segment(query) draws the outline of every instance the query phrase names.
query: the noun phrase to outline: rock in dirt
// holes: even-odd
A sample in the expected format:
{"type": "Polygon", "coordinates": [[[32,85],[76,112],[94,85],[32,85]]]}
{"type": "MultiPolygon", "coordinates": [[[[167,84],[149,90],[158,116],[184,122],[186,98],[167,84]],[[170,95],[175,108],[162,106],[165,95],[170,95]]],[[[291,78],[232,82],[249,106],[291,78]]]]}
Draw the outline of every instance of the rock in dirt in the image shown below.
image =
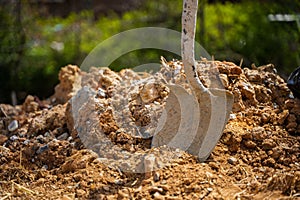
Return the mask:
{"type": "Polygon", "coordinates": [[[52,98],[51,96],[52,101],[54,101],[61,104],[65,103],[80,89],[81,85],[81,73],[82,73],[78,67],[74,65],[69,65],[67,66],[62,68],[59,73],[59,78],[60,84],[58,84],[55,88],[55,93],[52,98]]]}
{"type": "Polygon", "coordinates": [[[236,165],[238,162],[239,161],[235,158],[233,157],[229,157],[231,158],[228,158],[228,163],[233,164],[231,165],[236,165]]]}
{"type": "Polygon", "coordinates": [[[18,121],[17,120],[13,120],[8,126],[9,127],[7,127],[10,132],[12,132],[18,129],[19,125],[18,127],[18,121]]]}

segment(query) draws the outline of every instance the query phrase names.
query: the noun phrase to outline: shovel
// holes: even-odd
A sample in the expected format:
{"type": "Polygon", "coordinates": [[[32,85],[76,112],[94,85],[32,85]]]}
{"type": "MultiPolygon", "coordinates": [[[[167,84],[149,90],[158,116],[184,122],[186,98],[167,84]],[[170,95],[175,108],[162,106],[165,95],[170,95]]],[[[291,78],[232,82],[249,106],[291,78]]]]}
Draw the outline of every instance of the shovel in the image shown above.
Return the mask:
{"type": "MultiPolygon", "coordinates": [[[[183,0],[182,27],[182,36],[181,40],[182,48],[182,57],[185,73],[193,94],[189,94],[183,87],[176,85],[167,85],[170,89],[170,93],[166,103],[166,107],[161,117],[152,140],[152,146],[161,146],[165,145],[172,148],[177,148],[188,152],[198,157],[200,161],[205,161],[213,150],[221,136],[228,119],[233,103],[233,94],[224,89],[214,88],[206,88],[202,83],[199,78],[197,70],[197,64],[194,57],[194,45],[198,0],[183,0]]],[[[218,84],[222,81],[217,78],[218,84]]]]}

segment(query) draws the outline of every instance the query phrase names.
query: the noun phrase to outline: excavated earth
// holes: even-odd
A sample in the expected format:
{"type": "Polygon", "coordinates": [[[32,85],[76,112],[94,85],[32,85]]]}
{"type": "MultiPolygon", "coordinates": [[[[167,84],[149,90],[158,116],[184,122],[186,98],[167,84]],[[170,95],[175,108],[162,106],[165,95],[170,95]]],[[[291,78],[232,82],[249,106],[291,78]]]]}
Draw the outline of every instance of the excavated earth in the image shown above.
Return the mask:
{"type": "MultiPolygon", "coordinates": [[[[75,127],[76,123],[85,126],[79,119],[84,113],[79,114],[74,120],[71,100],[82,86],[88,85],[97,91],[96,120],[101,130],[113,144],[129,152],[145,152],[151,150],[151,138],[139,138],[129,130],[122,129],[122,118],[117,114],[126,115],[121,111],[116,113],[110,103],[115,93],[128,90],[132,81],[138,81],[153,76],[146,73],[137,73],[131,70],[125,70],[114,72],[107,68],[91,68],[89,73],[81,71],[77,66],[69,65],[61,69],[59,76],[60,83],[56,86],[54,95],[46,100],[40,100],[34,96],[28,96],[23,104],[15,106],[1,104],[0,117],[0,199],[120,199],[288,199],[300,199],[300,100],[293,97],[284,80],[276,73],[276,69],[271,64],[259,67],[241,68],[230,62],[210,61],[200,61],[200,75],[205,74],[203,69],[215,69],[209,71],[220,72],[219,76],[225,88],[234,94],[234,103],[230,118],[220,139],[210,156],[205,162],[199,162],[195,156],[184,153],[163,167],[152,172],[138,173],[123,171],[104,162],[92,151],[85,146],[75,127]]],[[[162,81],[157,81],[163,79],[168,83],[172,82],[187,87],[186,81],[181,61],[162,61],[161,78],[154,78],[152,82],[141,82],[129,100],[123,102],[128,103],[129,114],[138,126],[148,125],[150,119],[155,119],[160,112],[156,109],[148,110],[164,104],[170,91],[162,81]]],[[[206,86],[213,87],[204,76],[199,76],[206,86]]]]}

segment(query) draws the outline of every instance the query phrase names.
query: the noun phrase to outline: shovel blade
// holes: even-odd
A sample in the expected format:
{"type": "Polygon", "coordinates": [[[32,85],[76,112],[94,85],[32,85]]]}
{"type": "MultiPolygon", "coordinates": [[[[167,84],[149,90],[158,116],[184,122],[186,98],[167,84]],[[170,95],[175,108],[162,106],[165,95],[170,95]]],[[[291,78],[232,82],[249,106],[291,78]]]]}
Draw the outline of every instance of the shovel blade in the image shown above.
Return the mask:
{"type": "Polygon", "coordinates": [[[160,146],[167,145],[167,146],[175,149],[178,148],[185,151],[190,147],[191,141],[195,136],[197,130],[199,118],[199,114],[196,112],[200,110],[197,102],[194,97],[187,92],[183,87],[176,85],[167,85],[170,89],[170,93],[168,98],[166,104],[165,110],[164,110],[160,119],[154,135],[152,141],[152,146],[160,146]]]}
{"type": "Polygon", "coordinates": [[[221,89],[209,89],[207,93],[204,93],[198,98],[200,114],[200,119],[198,127],[196,136],[189,149],[187,151],[194,155],[197,155],[200,161],[205,161],[209,156],[213,150],[222,135],[224,129],[227,123],[233,104],[233,96],[231,92],[221,89]]]}
{"type": "Polygon", "coordinates": [[[167,85],[170,89],[170,94],[167,100],[165,109],[159,121],[158,126],[152,140],[152,146],[161,146],[165,145],[172,148],[177,148],[188,152],[198,157],[200,161],[205,161],[214,148],[221,136],[228,119],[233,103],[233,96],[229,91],[218,89],[210,89],[202,94],[198,99],[188,93],[183,87],[176,85],[167,85]]]}

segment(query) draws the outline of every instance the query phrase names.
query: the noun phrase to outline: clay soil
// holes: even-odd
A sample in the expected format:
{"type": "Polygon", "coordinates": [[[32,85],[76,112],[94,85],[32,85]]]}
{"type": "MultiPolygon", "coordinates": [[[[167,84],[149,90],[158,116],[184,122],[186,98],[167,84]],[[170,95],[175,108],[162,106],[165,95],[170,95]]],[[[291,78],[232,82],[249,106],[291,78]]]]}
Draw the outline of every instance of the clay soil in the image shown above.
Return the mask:
{"type": "MultiPolygon", "coordinates": [[[[273,65],[269,65],[242,69],[233,63],[215,61],[213,66],[220,72],[220,76],[225,88],[233,93],[234,97],[233,109],[222,136],[208,159],[204,162],[199,162],[195,156],[185,153],[175,160],[164,167],[151,173],[132,173],[123,171],[105,164],[98,159],[97,154],[86,148],[74,128],[74,120],[70,114],[71,106],[69,100],[80,87],[79,78],[88,75],[75,66],[70,65],[62,68],[59,75],[60,83],[55,89],[55,94],[47,100],[41,100],[33,96],[28,96],[22,105],[14,106],[1,104],[0,117],[0,199],[111,199],[295,199],[300,198],[300,100],[293,97],[284,80],[278,75],[273,65]]],[[[100,73],[95,69],[90,72],[89,79],[80,83],[84,85],[88,83],[99,90],[99,100],[103,102],[104,108],[99,109],[99,123],[104,132],[115,144],[123,147],[129,151],[145,151],[150,148],[148,140],[138,139],[126,132],[119,131],[118,122],[115,122],[109,109],[105,109],[105,103],[111,96],[111,92],[121,85],[119,81],[129,77],[138,80],[143,76],[130,70],[124,70],[118,73],[112,71],[104,67],[100,73]]],[[[140,111],[144,109],[143,103],[162,102],[168,95],[168,89],[161,85],[149,85],[150,89],[155,86],[156,92],[151,92],[150,97],[146,97],[142,94],[148,86],[142,87],[140,97],[131,102],[132,114],[136,121],[148,115],[140,111]]],[[[164,63],[165,68],[180,78],[184,79],[184,74],[179,61],[164,63]]],[[[139,121],[141,125],[147,122],[139,121]]]]}

